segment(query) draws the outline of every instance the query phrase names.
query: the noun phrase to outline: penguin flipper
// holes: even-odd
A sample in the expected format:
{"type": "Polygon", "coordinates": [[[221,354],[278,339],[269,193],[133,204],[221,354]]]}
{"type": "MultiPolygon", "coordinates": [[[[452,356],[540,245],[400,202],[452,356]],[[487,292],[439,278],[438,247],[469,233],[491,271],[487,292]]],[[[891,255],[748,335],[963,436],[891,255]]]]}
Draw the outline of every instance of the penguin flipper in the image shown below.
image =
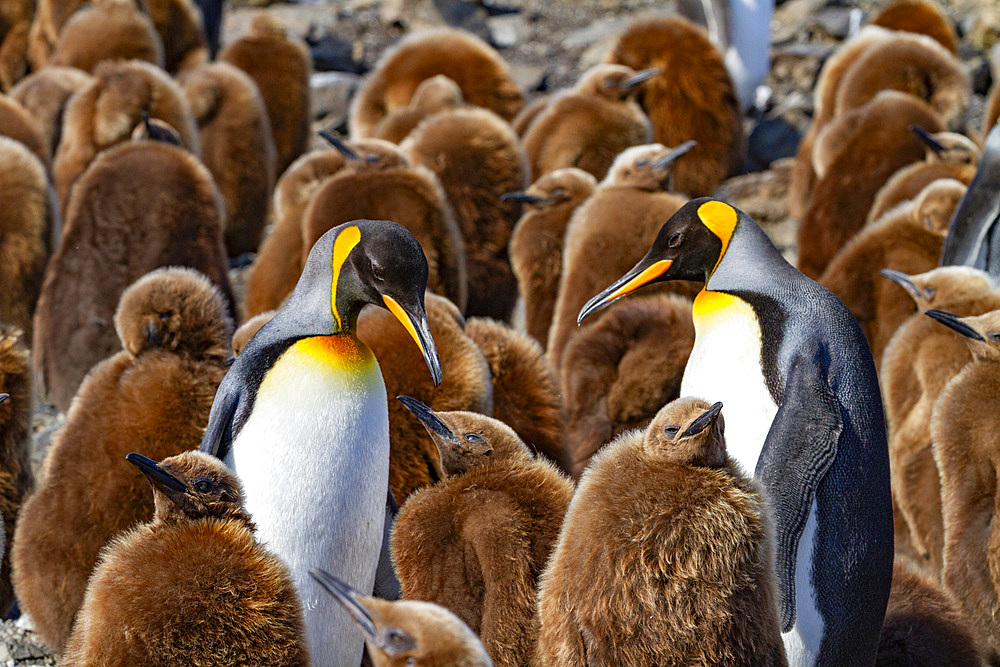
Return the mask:
{"type": "Polygon", "coordinates": [[[997,224],[1000,220],[1000,124],[988,134],[976,174],[959,204],[952,218],[944,244],[940,262],[940,266],[957,265],[966,265],[985,270],[995,275],[1000,267],[987,265],[1000,258],[991,256],[990,239],[991,232],[998,236],[997,224]]]}
{"type": "Polygon", "coordinates": [[[233,435],[233,423],[241,396],[239,384],[231,379],[232,373],[227,373],[219,387],[212,405],[208,423],[199,450],[221,460],[225,458],[232,443],[233,435]]]}
{"type": "Polygon", "coordinates": [[[390,490],[388,490],[385,512],[385,519],[383,531],[383,539],[377,566],[373,595],[386,600],[398,600],[402,598],[401,586],[395,571],[391,558],[390,537],[395,518],[399,510],[390,490]]]}
{"type": "Polygon", "coordinates": [[[838,400],[827,381],[822,358],[827,353],[817,350],[814,355],[800,354],[792,363],[787,380],[783,399],[766,438],[756,469],[756,476],[765,489],[774,520],[775,542],[775,567],[777,578],[782,632],[790,631],[795,622],[795,573],[799,544],[818,486],[834,461],[843,424],[838,400]]]}

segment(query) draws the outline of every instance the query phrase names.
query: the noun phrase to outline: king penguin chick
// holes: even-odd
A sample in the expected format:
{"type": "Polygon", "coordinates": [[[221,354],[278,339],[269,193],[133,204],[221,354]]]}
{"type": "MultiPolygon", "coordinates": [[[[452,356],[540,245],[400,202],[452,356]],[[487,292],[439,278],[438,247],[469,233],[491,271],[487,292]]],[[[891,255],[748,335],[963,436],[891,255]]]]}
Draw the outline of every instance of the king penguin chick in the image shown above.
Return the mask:
{"type": "Polygon", "coordinates": [[[246,493],[246,506],[258,528],[260,537],[288,566],[304,607],[310,654],[314,663],[347,665],[359,662],[364,646],[347,619],[308,576],[309,568],[324,562],[358,590],[373,590],[387,515],[389,452],[389,429],[385,389],[374,354],[356,335],[358,315],[366,303],[386,307],[411,335],[437,383],[441,381],[441,366],[423,309],[429,267],[418,242],[406,229],[392,222],[363,220],[342,224],[323,235],[312,248],[294,292],[279,312],[257,332],[238,356],[220,385],[200,449],[221,458],[242,479],[246,493]],[[316,531],[316,516],[331,529],[316,531]],[[289,484],[295,484],[296,494],[287,494],[289,484]]]}
{"type": "Polygon", "coordinates": [[[217,59],[237,67],[247,73],[256,83],[266,108],[276,152],[276,173],[280,174],[306,150],[309,136],[311,93],[308,85],[313,65],[308,49],[302,40],[290,37],[280,23],[271,14],[261,13],[254,17],[245,36],[228,44],[220,53],[217,59]]]}
{"type": "Polygon", "coordinates": [[[46,67],[21,80],[10,91],[9,96],[23,106],[38,123],[44,135],[52,158],[60,142],[64,111],[72,95],[87,86],[92,80],[91,76],[74,68],[62,67],[46,67]]]}
{"type": "MultiPolygon", "coordinates": [[[[843,146],[813,190],[810,203],[798,233],[798,269],[809,277],[818,278],[839,249],[864,226],[868,212],[879,189],[898,169],[924,158],[924,144],[908,128],[915,124],[933,133],[945,129],[937,114],[922,101],[910,95],[896,91],[883,91],[865,106],[848,112],[833,122],[838,123],[848,114],[855,116],[858,122],[842,139],[843,146]]],[[[825,131],[835,129],[831,124],[825,131]]]]}
{"type": "Polygon", "coordinates": [[[195,154],[199,154],[199,142],[196,124],[182,90],[166,73],[153,65],[142,61],[110,62],[100,63],[95,69],[93,82],[74,96],[66,107],[61,140],[55,155],[52,174],[62,209],[68,220],[69,199],[71,188],[97,154],[113,145],[127,140],[145,111],[150,118],[161,119],[177,130],[183,146],[195,154]]]}
{"type": "Polygon", "coordinates": [[[57,433],[47,454],[42,482],[23,509],[26,521],[18,532],[13,549],[16,588],[22,609],[29,614],[39,635],[52,647],[61,651],[70,633],[72,621],[84,598],[86,584],[102,547],[118,532],[151,518],[154,504],[142,480],[120,460],[136,446],[160,458],[198,447],[216,389],[224,374],[232,327],[222,296],[209,280],[191,269],[169,268],[149,273],[123,292],[114,320],[123,349],[98,364],[87,377],[69,411],[66,426],[57,433]]]}
{"type": "Polygon", "coordinates": [[[941,179],[931,183],[912,201],[903,202],[888,212],[879,220],[865,227],[839,251],[827,267],[819,281],[839,297],[852,312],[869,342],[875,364],[879,367],[883,351],[895,331],[915,311],[913,302],[904,298],[898,287],[880,276],[879,270],[886,268],[910,274],[919,274],[933,269],[937,266],[944,240],[953,212],[966,191],[966,186],[952,179],[941,179]]]}
{"type": "Polygon", "coordinates": [[[674,280],[705,280],[705,287],[695,298],[692,311],[696,337],[681,386],[681,396],[708,396],[730,402],[730,451],[746,472],[753,471],[764,490],[776,536],[776,568],[783,639],[791,664],[848,664],[873,662],[889,591],[893,553],[893,525],[888,456],[880,391],[867,342],[850,312],[831,292],[794,270],[752,218],[722,201],[701,198],[687,203],[664,224],[648,252],[631,270],[590,300],[580,312],[579,321],[647,283],[674,280]],[[849,562],[833,557],[846,551],[853,555],[849,562]],[[824,520],[833,513],[839,521],[824,520]]]}
{"type": "Polygon", "coordinates": [[[541,344],[547,344],[561,274],[563,245],[566,228],[574,211],[594,192],[596,181],[591,174],[576,168],[566,168],[551,172],[536,181],[524,191],[505,193],[503,197],[520,201],[524,206],[522,215],[512,231],[508,250],[512,269],[517,280],[520,297],[523,302],[526,332],[541,344]]]}
{"type": "Polygon", "coordinates": [[[573,492],[573,484],[550,463],[532,458],[531,452],[508,425],[480,414],[461,412],[436,412],[411,397],[398,397],[424,425],[439,451],[444,479],[433,486],[416,492],[401,508],[395,522],[392,537],[393,559],[405,598],[434,602],[451,610],[478,635],[495,664],[512,667],[528,663],[536,635],[536,582],[554,545],[573,492]]]}
{"type": "Polygon", "coordinates": [[[897,557],[894,564],[892,586],[875,664],[879,667],[911,667],[915,665],[940,665],[944,667],[965,667],[983,664],[969,628],[969,621],[961,611],[956,600],[940,583],[918,573],[903,560],[897,557]]]}
{"type": "Polygon", "coordinates": [[[662,16],[635,21],[621,34],[607,56],[606,61],[636,69],[655,68],[660,72],[638,88],[637,99],[652,123],[653,141],[666,145],[676,145],[688,140],[696,140],[697,144],[675,170],[675,190],[693,196],[708,196],[723,179],[741,171],[745,146],[739,102],[722,55],[702,28],[679,16],[662,16]]]}
{"type": "Polygon", "coordinates": [[[931,310],[924,313],[961,334],[971,353],[971,360],[944,388],[934,406],[930,432],[941,483],[941,505],[944,523],[944,551],[942,580],[958,601],[971,622],[971,629],[989,665],[1000,661],[1000,621],[995,612],[1000,602],[1000,579],[996,567],[996,546],[998,539],[995,526],[997,491],[995,483],[997,468],[995,440],[1000,393],[1000,311],[995,310],[975,317],[962,317],[940,310],[931,310]]]}
{"type": "Polygon", "coordinates": [[[535,119],[523,137],[523,147],[529,161],[532,181],[559,168],[577,167],[600,179],[604,178],[617,155],[631,146],[651,143],[653,134],[650,121],[634,98],[639,85],[657,74],[657,69],[637,71],[621,65],[599,65],[583,73],[573,88],[557,95],[535,119]]]}
{"type": "Polygon", "coordinates": [[[872,15],[868,25],[875,25],[892,30],[921,34],[932,38],[954,54],[958,54],[958,38],[954,27],[940,5],[932,0],[892,0],[872,15]]]}
{"type": "Polygon", "coordinates": [[[264,103],[254,81],[239,69],[223,62],[205,65],[182,76],[180,81],[198,126],[202,154],[205,165],[213,175],[225,202],[226,213],[225,238],[227,252],[232,258],[257,249],[267,220],[268,208],[275,177],[275,147],[264,103]]]}
{"type": "Polygon", "coordinates": [[[155,27],[162,41],[164,54],[164,69],[174,75],[196,68],[209,61],[209,52],[200,9],[200,5],[190,0],[146,0],[146,8],[155,27]]]}
{"type": "Polygon", "coordinates": [[[32,442],[32,423],[33,399],[31,367],[28,351],[21,340],[21,331],[0,325],[0,514],[3,528],[0,532],[0,539],[6,548],[2,549],[0,572],[0,614],[6,616],[14,600],[11,572],[13,539],[23,505],[32,489],[33,477],[30,462],[30,449],[32,442]]]}
{"type": "Polygon", "coordinates": [[[10,91],[14,85],[26,75],[30,66],[28,59],[28,38],[36,4],[34,0],[7,0],[0,7],[0,91],[5,93],[10,91]]]}
{"type": "Polygon", "coordinates": [[[246,319],[234,332],[231,345],[234,358],[238,356],[249,341],[259,330],[265,324],[276,314],[277,310],[267,310],[246,319]]]}
{"type": "Polygon", "coordinates": [[[60,223],[58,206],[48,182],[45,166],[27,147],[15,140],[0,136],[0,190],[4,204],[0,219],[0,257],[4,268],[0,276],[0,321],[17,327],[26,333],[26,340],[31,340],[34,313],[42,285],[46,263],[60,233],[60,223]]]}
{"type": "Polygon", "coordinates": [[[255,663],[288,667],[304,667],[310,664],[299,601],[285,565],[256,541],[253,521],[244,508],[240,482],[217,458],[192,450],[157,462],[134,452],[125,457],[152,485],[155,508],[152,520],[116,537],[100,555],[61,664],[78,667],[117,664],[245,664],[249,659],[255,663]]]}
{"type": "Polygon", "coordinates": [[[354,219],[379,218],[390,220],[401,225],[417,238],[426,256],[430,271],[428,285],[431,290],[448,298],[465,311],[468,291],[467,266],[462,234],[444,189],[434,173],[422,165],[410,165],[393,144],[379,140],[366,140],[365,144],[379,143],[381,151],[368,153],[359,142],[341,146],[346,151],[352,166],[332,176],[317,189],[302,216],[303,258],[321,235],[334,226],[354,219]]]}
{"type": "Polygon", "coordinates": [[[401,667],[405,665],[419,665],[423,667],[493,667],[493,663],[476,635],[453,613],[441,606],[427,602],[405,600],[391,601],[362,595],[323,569],[309,572],[343,607],[364,635],[372,667],[401,667]]]}
{"type": "Polygon", "coordinates": [[[59,248],[49,261],[35,315],[33,346],[34,359],[46,396],[61,410],[66,410],[84,375],[97,362],[119,349],[112,323],[116,304],[127,286],[151,270],[170,265],[189,266],[208,276],[222,291],[232,315],[236,312],[235,299],[229,282],[222,233],[224,221],[221,199],[209,172],[196,158],[182,148],[158,141],[140,141],[119,145],[100,153],[76,184],[59,248]]]}
{"type": "Polygon", "coordinates": [[[600,447],[627,430],[646,427],[663,405],[679,397],[682,378],[695,338],[691,315],[691,300],[675,294],[657,294],[636,297],[615,305],[592,325],[574,334],[564,349],[560,382],[565,406],[567,455],[570,473],[578,478],[600,447]]]}
{"type": "Polygon", "coordinates": [[[162,68],[164,64],[163,46],[160,37],[148,15],[140,9],[134,0],[93,0],[89,7],[85,6],[75,12],[61,29],[55,48],[47,64],[72,67],[91,73],[99,63],[108,60],[139,60],[148,62],[162,68]]]}
{"type": "MultiPolygon", "coordinates": [[[[562,272],[546,349],[550,365],[559,374],[564,347],[577,329],[577,315],[589,296],[619,276],[639,260],[641,251],[652,243],[664,221],[684,205],[686,201],[683,197],[669,192],[675,162],[692,147],[693,142],[686,142],[672,149],[656,144],[631,148],[619,155],[607,176],[593,193],[574,213],[566,230],[563,246],[562,272]]],[[[659,291],[682,293],[691,297],[697,290],[695,286],[685,284],[681,287],[669,286],[659,291]]]]}
{"type": "Polygon", "coordinates": [[[506,121],[511,121],[524,104],[522,92],[511,76],[508,66],[494,49],[472,33],[452,28],[436,28],[412,32],[381,57],[352,101],[349,117],[349,125],[352,139],[371,137],[384,117],[408,106],[420,83],[437,75],[444,75],[457,84],[466,103],[491,110],[506,121]]]}
{"type": "Polygon", "coordinates": [[[18,141],[23,144],[48,168],[50,164],[50,148],[39,122],[24,107],[9,96],[0,95],[0,135],[18,141]]]}
{"type": "Polygon", "coordinates": [[[460,108],[463,103],[462,92],[458,85],[445,75],[436,75],[421,82],[414,91],[408,105],[389,114],[380,120],[371,137],[399,144],[425,119],[440,112],[460,108]]]}
{"type": "Polygon", "coordinates": [[[443,111],[423,121],[406,139],[400,148],[412,165],[425,167],[437,176],[452,208],[465,246],[468,298],[464,312],[471,316],[486,316],[501,320],[509,319],[517,297],[517,287],[508,256],[508,246],[512,230],[520,214],[521,203],[501,197],[505,193],[522,189],[528,185],[528,166],[517,137],[506,121],[490,111],[479,108],[463,108],[443,111]]]}
{"type": "Polygon", "coordinates": [[[28,36],[28,57],[32,70],[39,71],[45,66],[55,46],[61,28],[72,15],[85,4],[87,0],[37,0],[34,14],[28,36]]]}
{"type": "Polygon", "coordinates": [[[645,432],[626,433],[596,456],[583,476],[568,511],[555,550],[542,577],[539,590],[539,637],[535,659],[536,665],[635,665],[728,664],[785,665],[772,567],[772,534],[762,490],[726,452],[720,404],[685,397],[663,407],[645,432]]]}

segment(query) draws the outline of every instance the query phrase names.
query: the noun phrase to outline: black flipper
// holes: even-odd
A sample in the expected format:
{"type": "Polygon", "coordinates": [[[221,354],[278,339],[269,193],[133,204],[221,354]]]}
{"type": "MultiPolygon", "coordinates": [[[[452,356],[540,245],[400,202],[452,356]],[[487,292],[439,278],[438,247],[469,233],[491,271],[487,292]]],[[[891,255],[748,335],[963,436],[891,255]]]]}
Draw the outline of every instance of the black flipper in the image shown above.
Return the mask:
{"type": "Polygon", "coordinates": [[[824,371],[829,357],[824,350],[817,350],[812,356],[799,356],[792,363],[785,387],[784,397],[770,428],[756,468],[756,477],[764,487],[773,516],[775,535],[775,558],[782,632],[790,630],[795,622],[795,571],[798,548],[818,486],[834,461],[843,424],[838,400],[829,385],[824,371]]]}
{"type": "Polygon", "coordinates": [[[994,275],[1000,274],[1000,230],[997,225],[1000,220],[1000,124],[988,134],[976,174],[959,204],[951,221],[940,259],[940,266],[964,265],[985,270],[994,275]]]}
{"type": "Polygon", "coordinates": [[[373,593],[374,596],[388,600],[397,600],[402,597],[400,584],[397,577],[391,560],[390,543],[390,537],[395,518],[399,510],[390,489],[387,496],[383,534],[383,540],[379,556],[373,593]]]}
{"type": "Polygon", "coordinates": [[[232,373],[227,373],[220,385],[215,397],[210,413],[209,420],[199,449],[203,452],[210,454],[221,460],[225,458],[233,441],[233,423],[241,397],[240,384],[234,377],[232,373]]]}

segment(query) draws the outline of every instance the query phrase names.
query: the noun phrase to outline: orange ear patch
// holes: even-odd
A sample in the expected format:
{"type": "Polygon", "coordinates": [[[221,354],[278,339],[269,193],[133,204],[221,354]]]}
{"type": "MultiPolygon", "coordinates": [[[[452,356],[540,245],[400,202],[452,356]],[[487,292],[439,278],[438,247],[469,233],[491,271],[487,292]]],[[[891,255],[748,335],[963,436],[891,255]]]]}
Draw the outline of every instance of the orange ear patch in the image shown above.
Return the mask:
{"type": "Polygon", "coordinates": [[[713,268],[714,272],[725,253],[736,226],[738,218],[737,212],[732,206],[717,200],[710,200],[698,207],[697,214],[702,223],[722,241],[722,249],[718,260],[713,268]]]}
{"type": "Polygon", "coordinates": [[[332,258],[331,310],[337,324],[338,330],[342,329],[342,322],[336,305],[337,297],[337,287],[342,267],[351,251],[361,240],[360,229],[356,226],[352,226],[343,230],[335,239],[332,258]]]}

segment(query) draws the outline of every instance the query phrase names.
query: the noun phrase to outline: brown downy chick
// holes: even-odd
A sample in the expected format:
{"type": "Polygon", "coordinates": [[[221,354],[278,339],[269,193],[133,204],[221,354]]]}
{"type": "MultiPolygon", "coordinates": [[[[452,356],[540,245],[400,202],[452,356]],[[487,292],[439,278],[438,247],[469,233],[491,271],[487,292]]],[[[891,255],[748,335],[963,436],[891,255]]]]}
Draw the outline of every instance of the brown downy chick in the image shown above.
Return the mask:
{"type": "Polygon", "coordinates": [[[127,140],[145,112],[152,118],[160,119],[176,129],[184,146],[197,156],[200,146],[197,128],[188,103],[180,87],[164,72],[151,64],[141,61],[103,62],[95,69],[93,82],[74,96],[66,107],[61,140],[55,155],[52,172],[62,210],[68,220],[69,198],[72,187],[98,153],[116,144],[127,140]]]}
{"type": "Polygon", "coordinates": [[[116,533],[153,516],[153,502],[144,481],[120,461],[135,447],[161,458],[198,447],[218,385],[225,373],[232,327],[223,297],[207,278],[190,269],[172,268],[150,273],[124,291],[114,319],[123,349],[100,363],[90,372],[68,412],[66,426],[56,435],[45,461],[42,483],[22,510],[27,520],[20,526],[13,550],[15,584],[21,608],[30,615],[41,638],[56,650],[64,648],[74,616],[83,601],[87,582],[102,547],[116,533]]]}
{"type": "Polygon", "coordinates": [[[703,29],[678,15],[636,20],[620,36],[606,58],[606,62],[621,64],[635,69],[656,68],[659,74],[640,86],[637,99],[652,123],[653,141],[666,145],[676,145],[689,139],[698,142],[687,158],[676,167],[675,190],[691,196],[709,196],[723,179],[742,170],[745,145],[740,109],[733,85],[718,48],[711,43],[703,29]]]}
{"type": "Polygon", "coordinates": [[[457,84],[445,75],[436,75],[421,82],[416,88],[408,105],[389,114],[380,120],[371,137],[399,144],[426,118],[443,111],[460,108],[463,103],[462,93],[457,84]]]}
{"type": "Polygon", "coordinates": [[[945,236],[953,213],[966,190],[966,186],[954,180],[944,179],[932,182],[914,200],[901,203],[872,224],[865,227],[837,253],[818,281],[835,293],[848,307],[857,320],[870,345],[875,363],[879,367],[883,351],[898,327],[916,311],[913,302],[903,296],[898,286],[881,277],[879,270],[890,269],[907,274],[919,274],[937,268],[945,236]]]}
{"type": "Polygon", "coordinates": [[[311,570],[309,574],[345,608],[364,635],[369,657],[373,667],[401,667],[405,665],[419,665],[423,667],[493,667],[493,663],[476,635],[460,619],[447,609],[433,603],[407,600],[390,601],[362,595],[323,569],[311,570]]]}
{"type": "Polygon", "coordinates": [[[628,299],[614,305],[592,325],[571,336],[564,350],[560,385],[565,404],[567,456],[571,474],[578,478],[599,448],[627,430],[646,427],[664,405],[678,397],[685,367],[693,345],[695,336],[689,299],[673,294],[657,294],[628,299]]]}
{"type": "Polygon", "coordinates": [[[91,580],[62,663],[68,666],[144,664],[238,664],[251,660],[260,665],[305,666],[310,663],[300,602],[285,565],[256,540],[254,525],[244,507],[240,482],[219,460],[196,450],[165,458],[161,463],[132,452],[125,459],[139,470],[153,488],[155,511],[152,520],[115,538],[103,552],[91,580]]]}
{"type": "Polygon", "coordinates": [[[50,155],[50,148],[39,122],[24,107],[9,96],[0,95],[0,135],[18,141],[23,144],[48,168],[51,162],[50,155]]]}
{"type": "Polygon", "coordinates": [[[971,629],[988,664],[996,664],[1000,658],[1000,622],[995,611],[1000,605],[1000,575],[997,558],[998,533],[996,529],[997,493],[996,481],[998,463],[995,437],[1000,421],[1000,310],[972,317],[962,317],[940,310],[930,310],[925,314],[956,331],[970,350],[971,360],[944,388],[935,404],[930,424],[934,458],[940,474],[941,498],[944,526],[944,551],[942,580],[958,601],[971,623],[971,629]]]}
{"type": "Polygon", "coordinates": [[[506,324],[485,318],[470,318],[466,324],[465,333],[472,338],[483,352],[490,368],[493,402],[492,416],[510,426],[535,453],[541,453],[564,470],[569,470],[564,450],[562,403],[558,384],[548,365],[541,347],[533,338],[516,331],[506,324]]]}
{"type": "Polygon", "coordinates": [[[302,40],[290,37],[280,23],[271,15],[262,12],[253,18],[247,35],[227,45],[220,53],[217,60],[227,62],[246,72],[256,83],[266,108],[276,152],[276,173],[280,174],[306,150],[309,136],[310,100],[309,78],[312,71],[312,61],[308,49],[302,40]]]}
{"type": "Polygon", "coordinates": [[[442,73],[457,84],[466,103],[491,110],[506,121],[513,119],[524,103],[522,92],[511,76],[508,66],[494,49],[472,33],[452,28],[435,28],[411,33],[382,56],[355,97],[350,107],[349,124],[352,139],[371,137],[380,122],[388,115],[409,105],[420,83],[442,73]]]}
{"type": "Polygon", "coordinates": [[[914,665],[939,665],[943,667],[966,667],[982,664],[975,642],[969,630],[969,623],[953,596],[936,581],[920,574],[898,557],[894,563],[891,588],[885,619],[880,636],[876,664],[880,667],[910,667],[914,665]]]}
{"type": "MultiPolygon", "coordinates": [[[[632,148],[619,155],[608,175],[591,196],[574,213],[566,230],[563,248],[563,266],[546,351],[550,365],[559,375],[563,350],[570,337],[578,328],[577,317],[589,294],[595,294],[629,270],[642,256],[643,249],[651,245],[664,221],[686,203],[686,199],[669,191],[674,163],[692,147],[693,142],[686,142],[672,149],[656,144],[632,148]]],[[[687,281],[666,283],[651,288],[661,293],[677,292],[693,298],[698,286],[687,281]]]]}
{"type": "Polygon", "coordinates": [[[0,321],[18,327],[26,333],[26,340],[31,341],[34,311],[41,290],[46,264],[59,233],[60,226],[58,205],[48,183],[45,167],[31,151],[21,143],[6,137],[0,137],[0,182],[2,186],[3,210],[0,214],[0,263],[3,267],[0,277],[0,321]]]}
{"type": "Polygon", "coordinates": [[[452,208],[465,246],[468,298],[464,311],[469,315],[486,316],[501,320],[509,320],[517,297],[517,286],[508,255],[508,246],[512,230],[521,212],[521,203],[501,198],[504,193],[522,189],[528,185],[528,170],[525,156],[513,131],[505,120],[487,110],[476,107],[442,111],[425,120],[408,136],[401,149],[412,165],[425,167],[437,176],[452,208]]]}
{"type": "Polygon", "coordinates": [[[426,366],[420,353],[412,344],[406,344],[409,335],[387,310],[372,308],[363,310],[358,322],[358,335],[377,356],[388,396],[390,440],[389,487],[398,504],[402,504],[411,493],[441,479],[437,451],[432,440],[395,396],[403,394],[415,397],[439,411],[467,411],[491,414],[493,410],[493,393],[488,362],[474,340],[463,331],[465,323],[456,306],[446,299],[428,292],[425,297],[425,308],[431,333],[436,343],[443,367],[448,370],[441,384],[436,387],[426,371],[426,366]]]}
{"type": "Polygon", "coordinates": [[[434,173],[422,165],[410,165],[396,146],[388,142],[371,139],[363,143],[341,144],[352,167],[334,175],[323,183],[312,197],[302,217],[302,263],[314,244],[326,231],[342,223],[358,219],[391,220],[403,226],[414,235],[425,253],[429,268],[428,289],[450,299],[464,312],[468,293],[465,250],[461,232],[444,189],[434,173]],[[364,146],[379,145],[380,151],[368,151],[364,146]]]}
{"type": "Polygon", "coordinates": [[[127,286],[151,270],[165,266],[187,266],[200,271],[220,287],[232,314],[237,310],[227,271],[228,266],[222,241],[223,215],[221,198],[208,170],[193,156],[182,148],[158,141],[144,141],[116,146],[100,154],[75,186],[60,245],[49,262],[35,314],[33,348],[34,361],[48,398],[61,410],[66,410],[82,379],[93,365],[119,348],[111,324],[115,306],[127,286]]]}
{"type": "Polygon", "coordinates": [[[259,329],[271,319],[278,312],[275,310],[268,310],[257,314],[252,317],[246,319],[235,331],[232,338],[232,342],[233,358],[238,357],[242,350],[259,329]]]}
{"type": "Polygon", "coordinates": [[[554,97],[544,110],[540,112],[523,136],[523,147],[530,165],[532,181],[560,168],[577,167],[600,179],[604,178],[617,155],[631,146],[651,143],[653,135],[651,123],[635,99],[639,85],[659,72],[654,69],[637,71],[621,65],[599,65],[583,73],[574,87],[554,97]]]}
{"type": "Polygon", "coordinates": [[[415,399],[403,396],[398,398],[421,421],[440,452],[442,481],[413,495],[401,508],[395,521],[391,541],[393,560],[405,598],[433,602],[449,609],[481,637],[483,645],[497,665],[512,666],[528,664],[537,631],[536,582],[554,546],[563,517],[573,495],[573,483],[548,462],[534,459],[529,449],[510,427],[490,417],[468,412],[435,412],[415,399]]]}
{"type": "Polygon", "coordinates": [[[934,181],[940,179],[952,179],[967,186],[975,175],[981,155],[980,147],[969,138],[959,134],[948,132],[933,134],[927,133],[921,128],[915,126],[911,128],[927,146],[925,161],[914,163],[897,171],[878,192],[867,216],[867,224],[879,219],[888,211],[904,201],[915,199],[921,191],[934,181]]]}
{"type": "Polygon", "coordinates": [[[209,61],[209,54],[207,42],[202,25],[201,10],[192,0],[146,0],[146,5],[151,19],[162,41],[164,53],[164,69],[174,75],[197,67],[209,61]]]}
{"type": "Polygon", "coordinates": [[[228,255],[234,257],[257,250],[267,220],[268,208],[275,177],[275,147],[264,103],[253,80],[243,72],[229,64],[220,62],[206,65],[182,76],[180,81],[198,126],[203,161],[215,179],[226,205],[225,241],[228,255]]]}
{"type": "Polygon", "coordinates": [[[0,568],[0,614],[6,615],[15,599],[11,577],[11,547],[22,506],[33,486],[33,477],[30,462],[30,449],[32,441],[32,427],[33,395],[31,365],[28,352],[17,329],[0,326],[0,514],[3,526],[0,537],[7,548],[2,550],[2,564],[0,568]]]}
{"type": "Polygon", "coordinates": [[[525,134],[539,114],[546,109],[553,97],[553,93],[547,93],[537,97],[532,101],[525,105],[511,121],[511,126],[517,136],[523,138],[525,134]]]}
{"type": "Polygon", "coordinates": [[[504,197],[522,202],[524,209],[521,217],[514,227],[509,244],[510,261],[524,305],[526,332],[543,345],[547,343],[561,273],[563,245],[566,228],[573,213],[594,191],[597,182],[591,174],[575,168],[567,168],[548,173],[522,192],[505,193],[504,197]]]}
{"type": "Polygon", "coordinates": [[[993,84],[993,85],[987,97],[982,126],[982,135],[986,136],[989,132],[1000,120],[1000,78],[993,84]]]}
{"type": "Polygon", "coordinates": [[[5,0],[0,6],[0,91],[7,92],[28,73],[30,65],[28,59],[28,39],[31,23],[35,9],[35,0],[5,0]]]}
{"type": "Polygon", "coordinates": [[[538,607],[541,627],[535,660],[536,665],[681,665],[786,665],[778,618],[770,529],[764,496],[758,485],[726,453],[720,402],[711,406],[701,399],[683,398],[664,406],[644,433],[624,434],[595,457],[585,472],[565,518],[557,546],[540,582],[538,607]]]}
{"type": "Polygon", "coordinates": [[[93,79],[90,75],[74,68],[62,67],[45,67],[20,81],[9,93],[10,97],[20,103],[40,125],[50,150],[50,157],[54,157],[54,153],[60,142],[64,110],[73,94],[89,85],[93,79]]]}
{"type": "Polygon", "coordinates": [[[91,73],[99,63],[108,60],[139,60],[148,62],[162,68],[164,64],[163,44],[149,16],[132,0],[94,0],[91,4],[76,11],[65,24],[61,30],[53,52],[47,64],[74,67],[91,73]]]}
{"type": "Polygon", "coordinates": [[[875,13],[869,20],[869,24],[883,27],[892,30],[921,34],[932,38],[954,54],[958,54],[958,38],[954,27],[940,5],[930,0],[893,0],[875,13]]]}
{"type": "Polygon", "coordinates": [[[46,65],[56,44],[61,28],[75,12],[86,4],[86,0],[37,0],[36,8],[28,36],[28,56],[33,71],[39,71],[46,65]]]}
{"type": "Polygon", "coordinates": [[[940,132],[945,128],[936,113],[923,102],[910,95],[896,91],[882,91],[865,107],[847,112],[859,116],[861,120],[854,131],[843,137],[843,148],[832,162],[827,172],[816,184],[798,235],[798,269],[814,280],[819,277],[838,250],[863,227],[869,210],[879,189],[898,169],[924,158],[924,144],[908,128],[915,124],[930,132],[940,132]]]}

